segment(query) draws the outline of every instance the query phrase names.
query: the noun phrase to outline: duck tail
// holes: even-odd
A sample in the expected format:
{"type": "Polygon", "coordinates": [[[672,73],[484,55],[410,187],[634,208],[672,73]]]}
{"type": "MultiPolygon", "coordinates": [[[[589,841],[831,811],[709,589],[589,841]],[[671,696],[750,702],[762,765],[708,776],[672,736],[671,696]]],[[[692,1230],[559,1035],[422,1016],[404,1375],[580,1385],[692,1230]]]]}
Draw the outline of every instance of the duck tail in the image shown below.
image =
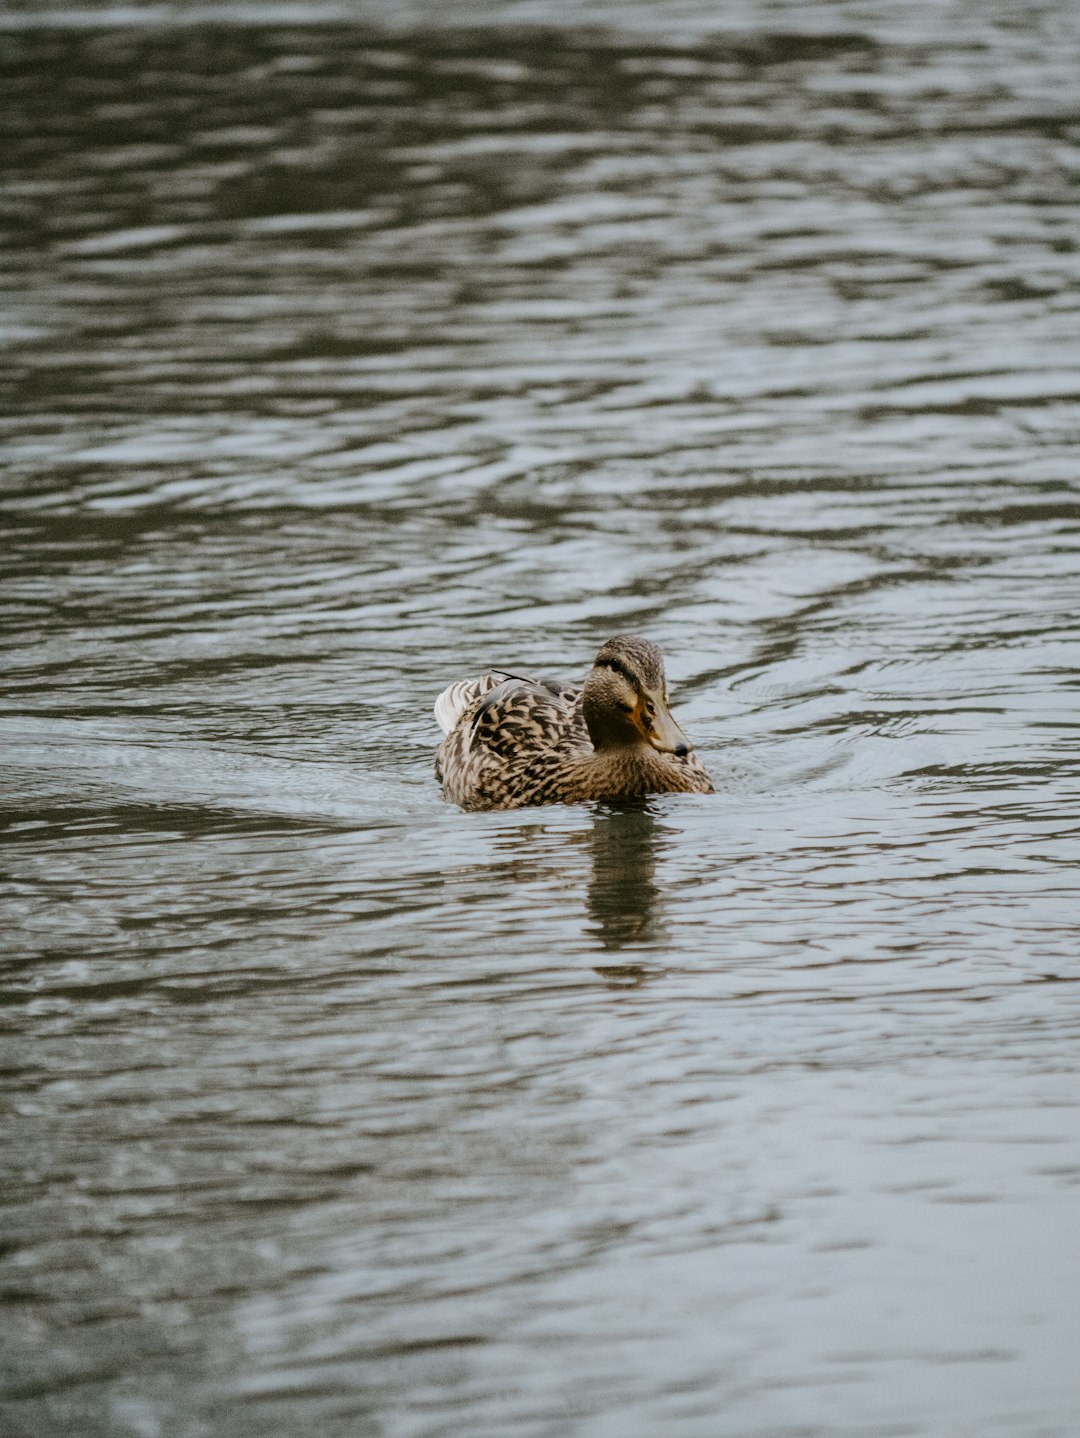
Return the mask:
{"type": "Polygon", "coordinates": [[[457,681],[448,686],[438,697],[434,705],[434,715],[442,731],[448,735],[453,731],[464,714],[482,697],[504,681],[495,674],[490,673],[479,677],[457,681]]]}

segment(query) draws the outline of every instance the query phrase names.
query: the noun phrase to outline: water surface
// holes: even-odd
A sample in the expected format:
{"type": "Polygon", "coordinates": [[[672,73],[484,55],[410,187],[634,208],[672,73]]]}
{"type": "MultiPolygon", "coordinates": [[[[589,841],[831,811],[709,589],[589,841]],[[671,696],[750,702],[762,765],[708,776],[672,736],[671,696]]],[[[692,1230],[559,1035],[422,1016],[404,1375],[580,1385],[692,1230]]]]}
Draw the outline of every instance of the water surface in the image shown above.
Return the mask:
{"type": "Polygon", "coordinates": [[[806,1438],[810,1435],[1074,1438],[1080,1248],[1078,599],[1080,24],[1066,1],[1036,6],[623,6],[476,5],[448,28],[424,5],[331,24],[332,10],[101,13],[16,7],[0,36],[3,762],[4,1422],[13,1434],[193,1438],[316,1432],[328,1438],[806,1438]],[[718,794],[477,816],[445,806],[432,779],[434,697],[448,680],[495,665],[579,677],[606,636],[630,630],[663,645],[677,714],[713,772],[718,794]]]}

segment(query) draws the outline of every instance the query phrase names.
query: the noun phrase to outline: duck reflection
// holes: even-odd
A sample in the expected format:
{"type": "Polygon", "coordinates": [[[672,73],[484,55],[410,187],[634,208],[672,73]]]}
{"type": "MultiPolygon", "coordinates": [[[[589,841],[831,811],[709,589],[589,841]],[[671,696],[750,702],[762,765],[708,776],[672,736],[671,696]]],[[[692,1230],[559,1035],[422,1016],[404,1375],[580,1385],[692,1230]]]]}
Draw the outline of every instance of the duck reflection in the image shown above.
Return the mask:
{"type": "Polygon", "coordinates": [[[604,804],[596,810],[589,839],[592,864],[587,896],[588,928],[595,933],[602,949],[613,951],[632,945],[640,945],[661,936],[662,900],[655,873],[660,833],[656,817],[648,801],[629,801],[619,804],[604,804]]]}

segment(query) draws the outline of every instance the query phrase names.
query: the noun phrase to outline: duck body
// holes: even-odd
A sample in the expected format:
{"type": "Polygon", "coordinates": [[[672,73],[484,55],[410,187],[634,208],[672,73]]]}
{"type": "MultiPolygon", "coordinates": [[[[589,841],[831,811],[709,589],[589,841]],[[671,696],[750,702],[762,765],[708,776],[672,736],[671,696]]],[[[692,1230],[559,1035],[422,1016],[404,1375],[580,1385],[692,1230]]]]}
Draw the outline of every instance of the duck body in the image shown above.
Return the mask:
{"type": "Polygon", "coordinates": [[[648,640],[623,635],[604,644],[582,689],[551,680],[492,673],[450,685],[436,701],[435,714],[446,736],[437,753],[435,770],[447,799],[468,810],[496,810],[554,803],[625,799],[666,792],[713,793],[711,779],[668,709],[661,651],[648,640]]]}

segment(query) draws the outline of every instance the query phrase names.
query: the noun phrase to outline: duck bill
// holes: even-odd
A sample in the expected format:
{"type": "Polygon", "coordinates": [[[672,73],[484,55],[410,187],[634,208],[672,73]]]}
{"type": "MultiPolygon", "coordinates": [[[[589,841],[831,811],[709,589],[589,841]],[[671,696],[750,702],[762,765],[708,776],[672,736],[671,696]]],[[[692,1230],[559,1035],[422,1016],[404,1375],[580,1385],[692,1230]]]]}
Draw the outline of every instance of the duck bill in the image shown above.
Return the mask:
{"type": "Polygon", "coordinates": [[[646,735],[648,742],[660,752],[686,755],[692,747],[684,733],[660,696],[653,696],[655,711],[651,726],[646,735]]]}

